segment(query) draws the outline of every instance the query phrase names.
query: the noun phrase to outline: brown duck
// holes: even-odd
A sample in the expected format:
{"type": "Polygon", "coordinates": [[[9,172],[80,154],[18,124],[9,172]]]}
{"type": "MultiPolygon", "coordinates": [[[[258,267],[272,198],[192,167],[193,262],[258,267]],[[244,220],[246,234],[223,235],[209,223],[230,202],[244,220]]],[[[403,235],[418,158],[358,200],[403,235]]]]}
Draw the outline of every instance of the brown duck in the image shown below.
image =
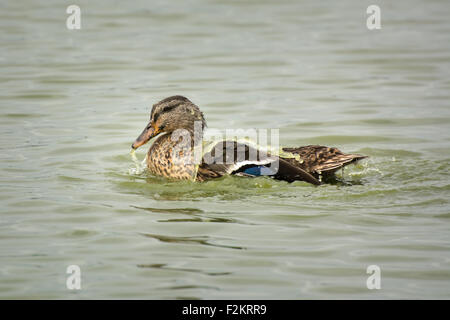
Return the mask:
{"type": "Polygon", "coordinates": [[[177,95],[169,97],[153,105],[149,123],[132,145],[132,149],[137,149],[154,137],[158,136],[150,148],[147,155],[147,168],[153,174],[169,178],[202,181],[227,175],[253,176],[269,176],[276,179],[290,182],[298,180],[304,181],[317,185],[334,177],[334,173],[345,166],[367,157],[357,154],[345,154],[336,148],[316,145],[311,145],[294,148],[282,148],[276,156],[273,152],[261,150],[250,143],[235,141],[219,141],[200,153],[196,153],[196,148],[203,147],[202,134],[206,124],[203,114],[197,106],[185,97],[177,95]]]}

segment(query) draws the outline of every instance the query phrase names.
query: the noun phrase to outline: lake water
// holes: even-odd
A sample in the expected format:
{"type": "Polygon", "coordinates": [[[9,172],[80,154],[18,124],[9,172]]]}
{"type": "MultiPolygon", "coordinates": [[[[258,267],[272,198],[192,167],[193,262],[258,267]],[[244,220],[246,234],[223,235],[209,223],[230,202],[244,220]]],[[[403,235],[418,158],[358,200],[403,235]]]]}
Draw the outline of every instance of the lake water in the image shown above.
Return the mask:
{"type": "MultiPolygon", "coordinates": [[[[147,1],[74,1],[81,9],[81,30],[66,29],[66,1],[1,1],[0,6],[0,120],[1,146],[0,165],[0,298],[51,299],[209,299],[357,299],[450,298],[450,22],[449,1],[375,1],[381,8],[381,30],[368,30],[366,9],[373,1],[147,1]],[[205,183],[173,182],[132,171],[135,165],[129,156],[130,146],[146,124],[152,104],[175,93],[184,95],[201,107],[210,128],[279,128],[281,145],[290,146],[321,144],[371,156],[368,160],[343,172],[347,183],[315,187],[302,182],[288,183],[259,178],[230,177],[205,183]],[[78,265],[81,269],[81,290],[66,289],[67,266],[78,265]],[[368,290],[366,267],[377,264],[381,271],[381,290],[368,290]]],[[[148,145],[137,151],[138,159],[143,159],[148,145]]]]}

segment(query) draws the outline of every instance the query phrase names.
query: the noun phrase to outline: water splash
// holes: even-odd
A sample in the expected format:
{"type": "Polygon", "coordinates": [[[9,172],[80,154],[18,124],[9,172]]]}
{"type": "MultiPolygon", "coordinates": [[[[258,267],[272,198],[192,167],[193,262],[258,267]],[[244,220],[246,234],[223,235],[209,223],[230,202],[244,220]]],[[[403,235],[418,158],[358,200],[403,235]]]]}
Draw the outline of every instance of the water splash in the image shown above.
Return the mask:
{"type": "Polygon", "coordinates": [[[134,165],[133,167],[129,168],[128,173],[131,175],[138,175],[142,174],[145,170],[146,168],[147,156],[146,154],[145,158],[141,161],[140,162],[136,155],[134,150],[133,148],[130,152],[130,155],[134,165]]]}
{"type": "MultiPolygon", "coordinates": [[[[374,163],[368,163],[368,161],[365,161],[358,163],[353,166],[353,170],[350,172],[348,172],[348,176],[353,177],[357,177],[357,178],[365,176],[371,174],[376,174],[382,176],[384,175],[384,172],[377,167],[374,163]]],[[[342,173],[342,179],[344,176],[343,171],[342,173]]]]}

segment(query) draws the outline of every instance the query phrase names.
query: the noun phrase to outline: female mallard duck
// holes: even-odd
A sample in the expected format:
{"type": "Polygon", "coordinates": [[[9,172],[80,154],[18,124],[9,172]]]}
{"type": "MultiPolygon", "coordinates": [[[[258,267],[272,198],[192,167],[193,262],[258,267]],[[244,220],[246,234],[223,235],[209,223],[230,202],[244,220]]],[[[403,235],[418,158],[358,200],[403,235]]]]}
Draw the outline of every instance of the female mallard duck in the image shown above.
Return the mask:
{"type": "Polygon", "coordinates": [[[317,185],[321,184],[320,177],[328,178],[333,177],[337,170],[367,157],[356,154],[345,154],[336,148],[315,145],[311,145],[295,148],[281,148],[282,152],[277,156],[257,148],[246,142],[230,141],[224,141],[216,142],[209,152],[202,152],[200,161],[196,161],[196,148],[202,145],[202,136],[198,137],[197,132],[202,132],[206,125],[203,114],[195,104],[183,96],[171,96],[153,105],[150,117],[150,121],[143,131],[132,145],[134,150],[146,143],[153,137],[159,136],[149,149],[147,156],[147,167],[151,173],[169,178],[203,181],[227,175],[256,176],[267,175],[276,179],[288,181],[302,180],[317,185]]]}

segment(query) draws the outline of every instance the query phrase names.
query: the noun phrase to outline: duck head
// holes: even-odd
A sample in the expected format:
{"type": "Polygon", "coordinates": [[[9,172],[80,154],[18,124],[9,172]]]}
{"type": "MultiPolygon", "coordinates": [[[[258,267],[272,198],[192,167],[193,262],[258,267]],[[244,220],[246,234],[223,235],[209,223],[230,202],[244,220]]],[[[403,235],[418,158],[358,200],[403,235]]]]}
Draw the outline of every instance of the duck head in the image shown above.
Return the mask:
{"type": "Polygon", "coordinates": [[[166,98],[153,105],[150,116],[150,120],[142,132],[132,145],[132,149],[136,149],[148,142],[152,138],[162,133],[170,133],[178,129],[185,129],[193,133],[195,122],[200,121],[202,125],[202,131],[206,125],[206,124],[203,114],[197,106],[185,97],[177,95],[166,98]]]}

